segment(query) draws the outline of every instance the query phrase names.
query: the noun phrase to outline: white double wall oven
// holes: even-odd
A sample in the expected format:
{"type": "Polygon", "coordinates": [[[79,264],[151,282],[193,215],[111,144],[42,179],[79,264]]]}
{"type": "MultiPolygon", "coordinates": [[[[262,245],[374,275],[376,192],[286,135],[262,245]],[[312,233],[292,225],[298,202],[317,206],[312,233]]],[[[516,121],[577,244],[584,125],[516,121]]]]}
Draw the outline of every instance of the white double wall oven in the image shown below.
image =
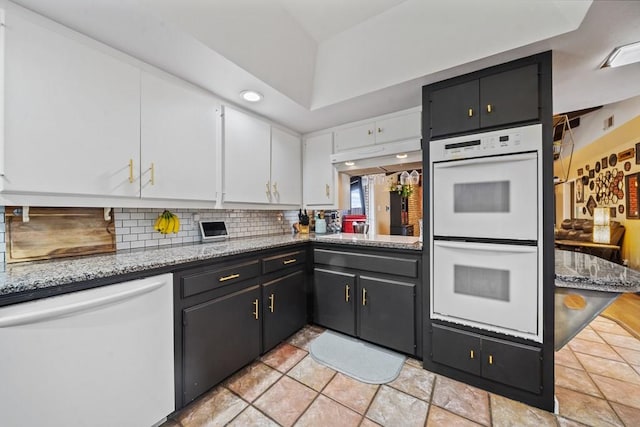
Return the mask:
{"type": "Polygon", "coordinates": [[[431,298],[430,315],[432,319],[438,319],[536,341],[542,343],[542,201],[541,170],[542,124],[527,126],[430,141],[430,185],[431,298]]]}

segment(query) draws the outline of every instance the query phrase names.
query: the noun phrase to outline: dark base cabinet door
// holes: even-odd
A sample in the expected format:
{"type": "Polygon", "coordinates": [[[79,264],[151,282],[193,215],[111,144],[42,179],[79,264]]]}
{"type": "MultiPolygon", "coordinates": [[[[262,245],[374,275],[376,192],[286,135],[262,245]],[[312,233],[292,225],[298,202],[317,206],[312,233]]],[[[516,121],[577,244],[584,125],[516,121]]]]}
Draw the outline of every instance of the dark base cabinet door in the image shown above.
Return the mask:
{"type": "Polygon", "coordinates": [[[482,372],[484,377],[505,384],[535,393],[540,393],[542,384],[541,359],[541,349],[530,346],[485,338],[482,342],[483,361],[482,372]]]}
{"type": "Polygon", "coordinates": [[[300,270],[262,285],[263,295],[263,351],[266,352],[303,327],[306,323],[307,312],[306,307],[305,276],[305,272],[300,270]]]}
{"type": "Polygon", "coordinates": [[[313,291],[314,299],[314,322],[319,325],[347,334],[352,335],[356,335],[355,320],[355,295],[356,291],[355,282],[355,274],[332,271],[316,268],[314,271],[314,287],[313,291]]]}
{"type": "Polygon", "coordinates": [[[410,354],[415,354],[415,288],[414,284],[364,276],[360,276],[358,301],[359,309],[359,326],[358,337],[376,343],[410,354]]]}
{"type": "Polygon", "coordinates": [[[256,285],[235,293],[194,306],[183,310],[183,402],[186,404],[237,370],[248,364],[260,355],[260,313],[256,312],[260,309],[260,286],[256,285]]]}
{"type": "Polygon", "coordinates": [[[447,327],[437,325],[433,325],[433,330],[431,347],[433,361],[477,375],[481,375],[481,338],[478,336],[457,331],[447,327]]]}

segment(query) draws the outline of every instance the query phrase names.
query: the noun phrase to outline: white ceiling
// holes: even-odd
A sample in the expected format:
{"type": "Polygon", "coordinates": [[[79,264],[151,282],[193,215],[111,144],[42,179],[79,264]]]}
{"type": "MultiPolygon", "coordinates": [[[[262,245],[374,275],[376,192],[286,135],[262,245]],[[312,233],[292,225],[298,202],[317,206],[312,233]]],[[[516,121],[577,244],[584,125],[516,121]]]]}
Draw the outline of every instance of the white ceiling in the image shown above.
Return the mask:
{"type": "Polygon", "coordinates": [[[554,112],[562,112],[610,103],[640,95],[640,63],[613,69],[599,69],[599,65],[613,47],[640,39],[640,1],[486,0],[181,0],[14,0],[18,4],[41,13],[66,25],[211,91],[219,96],[303,133],[420,105],[422,85],[550,49],[554,51],[554,112]],[[238,92],[251,87],[265,94],[264,101],[256,105],[242,104],[238,92]]]}

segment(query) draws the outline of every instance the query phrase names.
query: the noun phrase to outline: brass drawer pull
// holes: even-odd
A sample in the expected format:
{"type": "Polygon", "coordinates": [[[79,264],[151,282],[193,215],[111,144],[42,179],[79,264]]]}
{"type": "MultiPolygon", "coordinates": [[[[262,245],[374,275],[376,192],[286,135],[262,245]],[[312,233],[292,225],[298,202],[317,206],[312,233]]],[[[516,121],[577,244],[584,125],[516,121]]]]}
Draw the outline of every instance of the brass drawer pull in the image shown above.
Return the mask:
{"type": "Polygon", "coordinates": [[[488,362],[491,366],[493,363],[493,356],[491,355],[489,355],[488,362]]]}
{"type": "Polygon", "coordinates": [[[150,184],[153,185],[155,184],[155,169],[153,161],[150,166],[150,184]]]}
{"type": "Polygon", "coordinates": [[[345,302],[349,302],[350,298],[350,287],[349,285],[345,285],[345,302]]]}
{"type": "Polygon", "coordinates": [[[287,260],[284,260],[283,263],[285,265],[289,264],[294,263],[298,260],[295,259],[291,259],[287,260]]]}
{"type": "Polygon", "coordinates": [[[330,196],[330,188],[329,184],[326,184],[325,187],[326,193],[326,197],[329,198],[330,196]]]}
{"type": "Polygon", "coordinates": [[[473,110],[474,109],[470,108],[468,110],[468,117],[473,117],[473,110]]]}
{"type": "Polygon", "coordinates": [[[487,106],[487,113],[491,113],[492,111],[492,106],[493,105],[489,104],[487,106]]]}
{"type": "Polygon", "coordinates": [[[472,350],[470,350],[470,359],[474,359],[474,351],[472,350]]]}
{"type": "Polygon", "coordinates": [[[231,275],[219,278],[219,282],[223,282],[226,281],[240,277],[240,274],[231,274],[231,275]]]}
{"type": "Polygon", "coordinates": [[[269,305],[270,312],[273,313],[274,311],[275,299],[275,295],[273,294],[272,293],[269,297],[270,304],[269,305]]]}
{"type": "Polygon", "coordinates": [[[259,300],[257,299],[255,299],[253,303],[254,307],[253,315],[256,320],[259,319],[259,300]]]}
{"type": "Polygon", "coordinates": [[[134,168],[133,159],[130,159],[129,164],[129,182],[132,183],[134,182],[134,168]]]}
{"type": "Polygon", "coordinates": [[[362,290],[362,305],[365,306],[366,306],[366,290],[364,287],[362,290]]]}

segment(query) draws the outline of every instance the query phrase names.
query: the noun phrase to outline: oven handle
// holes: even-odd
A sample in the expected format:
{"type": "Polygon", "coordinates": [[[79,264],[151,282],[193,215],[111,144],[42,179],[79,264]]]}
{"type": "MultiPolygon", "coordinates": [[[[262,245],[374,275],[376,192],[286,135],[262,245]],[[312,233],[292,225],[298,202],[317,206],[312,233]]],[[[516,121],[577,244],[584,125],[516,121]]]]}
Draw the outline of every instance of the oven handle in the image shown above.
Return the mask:
{"type": "Polygon", "coordinates": [[[508,245],[490,244],[467,242],[446,242],[437,240],[439,241],[434,241],[434,246],[444,247],[456,249],[477,250],[496,252],[519,253],[533,253],[537,252],[537,246],[526,246],[508,245]]]}
{"type": "Polygon", "coordinates": [[[530,153],[526,153],[511,155],[497,156],[477,158],[468,159],[434,163],[433,168],[447,168],[458,167],[476,164],[502,163],[532,160],[537,158],[537,153],[534,152],[530,153]]]}

